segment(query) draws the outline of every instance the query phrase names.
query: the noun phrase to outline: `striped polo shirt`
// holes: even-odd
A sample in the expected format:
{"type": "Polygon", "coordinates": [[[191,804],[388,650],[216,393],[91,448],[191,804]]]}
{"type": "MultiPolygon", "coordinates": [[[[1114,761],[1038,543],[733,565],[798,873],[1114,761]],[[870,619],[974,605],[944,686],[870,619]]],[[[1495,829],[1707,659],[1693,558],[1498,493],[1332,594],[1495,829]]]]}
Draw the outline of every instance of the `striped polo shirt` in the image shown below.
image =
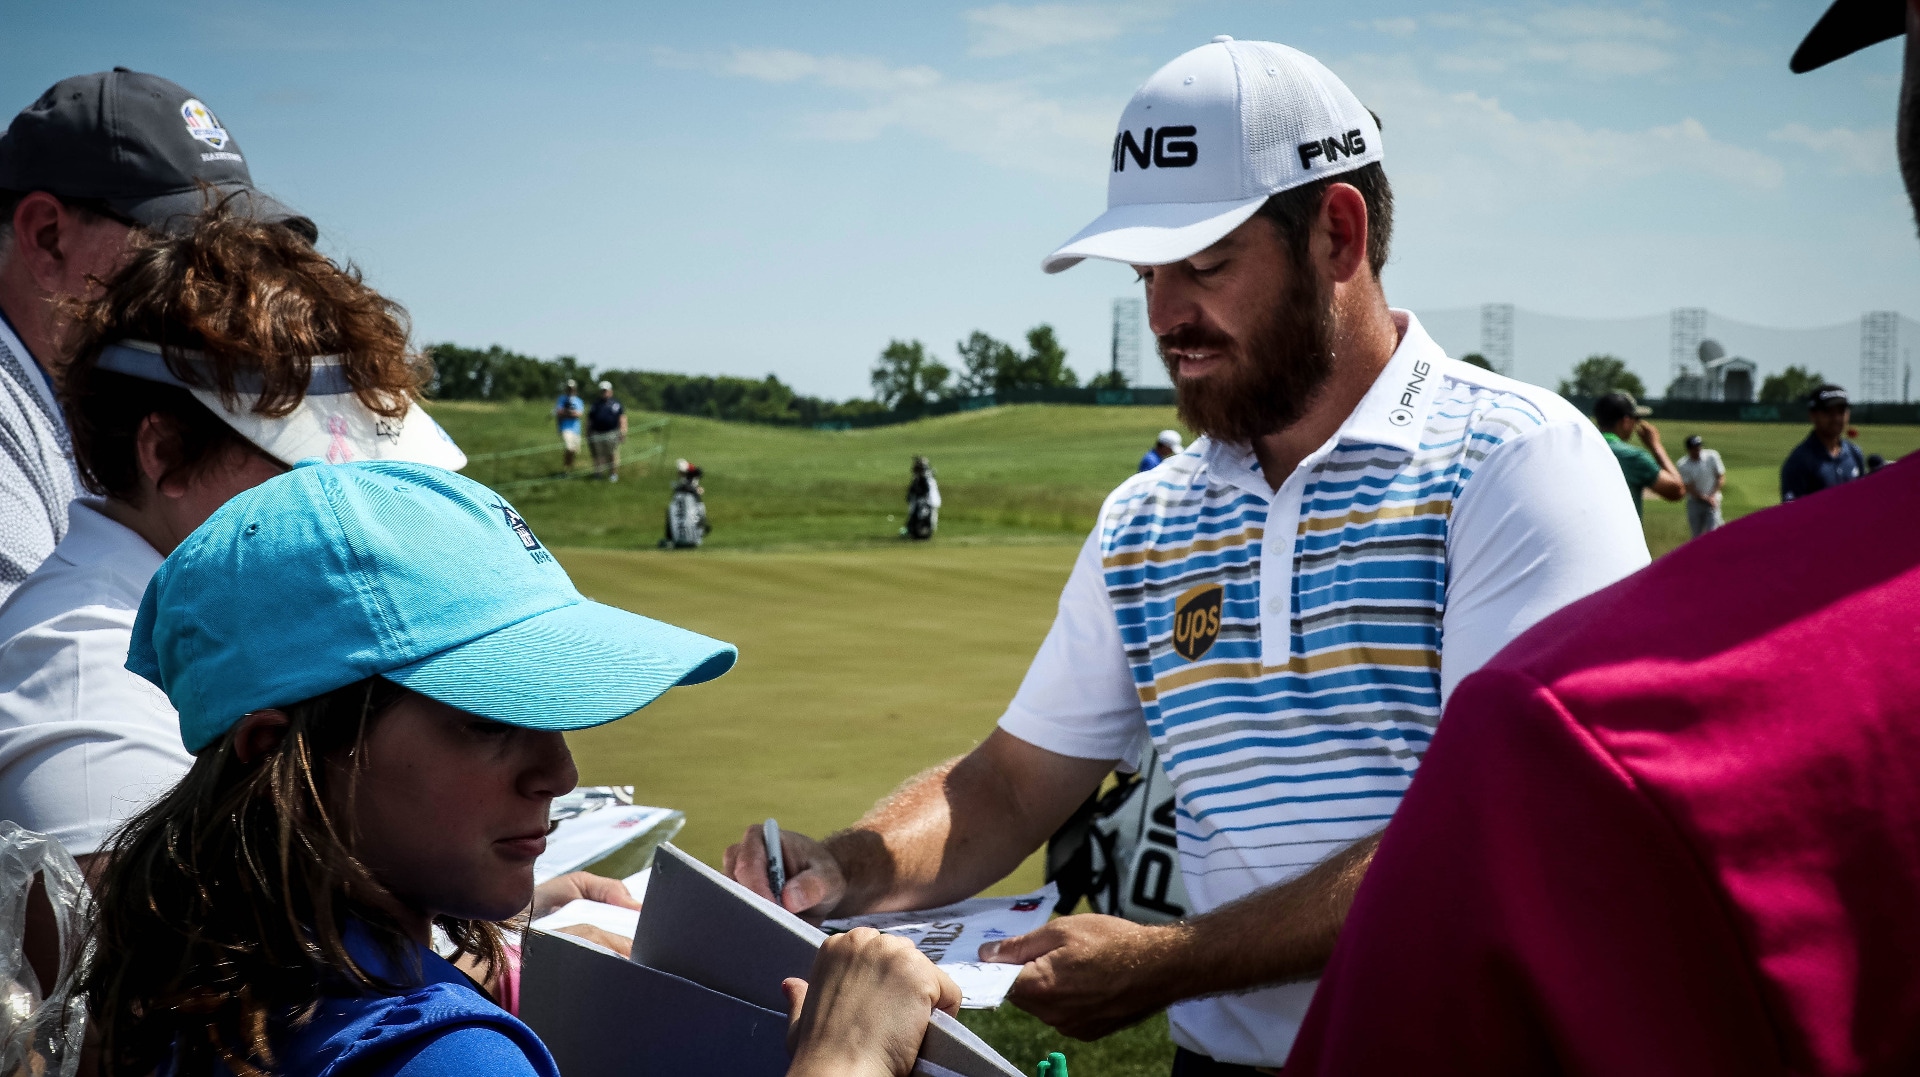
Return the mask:
{"type": "MultiPolygon", "coordinates": [[[[1447,358],[1411,315],[1396,310],[1402,344],[1340,430],[1275,487],[1248,446],[1207,441],[1124,483],[1107,501],[1062,601],[1061,616],[1001,725],[1015,735],[1061,754],[1125,759],[1141,737],[1149,738],[1176,791],[1179,856],[1189,897],[1199,913],[1290,879],[1385,824],[1414,775],[1453,684],[1539,618],[1647,563],[1645,543],[1625,499],[1588,500],[1623,483],[1593,425],[1558,396],[1447,358]]],[[[1176,1040],[1223,1061],[1278,1066],[1311,994],[1311,982],[1181,1003],[1173,1011],[1176,1040]]]]}

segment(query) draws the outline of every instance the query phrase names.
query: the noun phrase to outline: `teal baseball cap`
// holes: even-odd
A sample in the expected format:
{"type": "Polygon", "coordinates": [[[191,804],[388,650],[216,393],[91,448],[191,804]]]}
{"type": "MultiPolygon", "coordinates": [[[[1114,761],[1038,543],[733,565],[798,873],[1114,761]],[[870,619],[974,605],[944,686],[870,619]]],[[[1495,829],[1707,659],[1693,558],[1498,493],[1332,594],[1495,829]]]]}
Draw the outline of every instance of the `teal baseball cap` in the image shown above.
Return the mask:
{"type": "Polygon", "coordinates": [[[142,596],[126,668],[161,687],[179,714],[183,744],[194,753],[217,740],[249,712],[296,703],[376,675],[463,711],[507,724],[539,730],[576,730],[610,722],[640,709],[674,686],[708,681],[731,669],[738,654],[731,644],[586,599],[508,501],[478,483],[434,466],[391,460],[330,464],[312,460],[230,500],[167,557],[142,596]]]}

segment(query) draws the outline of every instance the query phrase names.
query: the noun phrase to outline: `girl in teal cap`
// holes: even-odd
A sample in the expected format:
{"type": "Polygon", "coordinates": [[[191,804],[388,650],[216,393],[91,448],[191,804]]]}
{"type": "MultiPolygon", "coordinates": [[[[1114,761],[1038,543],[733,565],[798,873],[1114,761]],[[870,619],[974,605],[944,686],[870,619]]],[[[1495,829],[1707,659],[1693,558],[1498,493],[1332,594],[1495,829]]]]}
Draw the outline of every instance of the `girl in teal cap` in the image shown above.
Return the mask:
{"type": "MultiPolygon", "coordinates": [[[[634,711],[673,685],[716,677],[733,663],[731,646],[584,599],[511,507],[486,488],[435,467],[390,461],[331,465],[312,462],[234,498],[174,551],[146,590],[128,666],[168,691],[196,760],[182,782],[117,834],[97,894],[96,952],[83,978],[97,1046],[108,1077],[232,1074],[238,1077],[558,1077],[537,1037],[430,946],[435,928],[485,967],[501,962],[501,926],[529,905],[534,860],[545,848],[550,803],[578,779],[563,733],[634,711]],[[577,679],[567,663],[598,646],[593,700],[570,709],[540,694],[577,679]]],[[[827,940],[808,984],[788,981],[796,1047],[792,1075],[903,1075],[911,1069],[932,1010],[958,1008],[959,989],[904,940],[864,930],[827,940]]]]}

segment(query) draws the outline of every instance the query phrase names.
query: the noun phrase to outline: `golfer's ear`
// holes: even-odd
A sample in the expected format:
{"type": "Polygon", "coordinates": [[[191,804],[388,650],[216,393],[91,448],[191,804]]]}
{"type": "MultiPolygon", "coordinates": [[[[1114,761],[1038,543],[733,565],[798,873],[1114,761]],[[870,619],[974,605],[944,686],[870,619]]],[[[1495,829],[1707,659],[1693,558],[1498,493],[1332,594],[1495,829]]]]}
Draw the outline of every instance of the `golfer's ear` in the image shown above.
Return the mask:
{"type": "Polygon", "coordinates": [[[266,709],[246,714],[236,727],[234,733],[234,755],[244,764],[254,764],[275,752],[283,741],[289,726],[289,718],[279,709],[266,709]]]}

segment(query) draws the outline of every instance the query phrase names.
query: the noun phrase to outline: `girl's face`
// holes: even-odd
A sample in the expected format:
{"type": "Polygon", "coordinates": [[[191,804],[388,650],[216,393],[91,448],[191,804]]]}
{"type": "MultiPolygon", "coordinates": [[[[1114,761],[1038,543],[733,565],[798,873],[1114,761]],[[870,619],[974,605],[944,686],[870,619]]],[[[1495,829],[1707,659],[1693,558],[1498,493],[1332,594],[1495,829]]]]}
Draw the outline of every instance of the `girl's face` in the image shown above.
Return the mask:
{"type": "Polygon", "coordinates": [[[483,719],[410,691],[381,715],[359,749],[358,774],[342,771],[334,784],[344,805],[345,784],[356,781],[351,813],[356,852],[372,874],[413,912],[426,918],[412,926],[423,935],[434,913],[495,922],[518,914],[532,898],[534,859],[545,849],[550,800],[573,789],[578,774],[561,733],[523,729],[483,719]]]}

